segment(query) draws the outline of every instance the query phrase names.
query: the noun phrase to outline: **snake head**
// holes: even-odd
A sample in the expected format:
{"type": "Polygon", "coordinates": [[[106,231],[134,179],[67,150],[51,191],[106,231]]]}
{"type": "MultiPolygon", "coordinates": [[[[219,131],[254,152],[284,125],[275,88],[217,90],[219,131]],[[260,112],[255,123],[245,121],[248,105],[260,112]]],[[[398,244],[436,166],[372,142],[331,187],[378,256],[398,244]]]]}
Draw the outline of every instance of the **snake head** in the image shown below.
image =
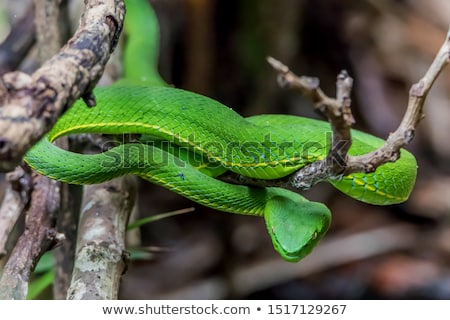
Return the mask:
{"type": "Polygon", "coordinates": [[[309,201],[294,192],[293,195],[288,197],[282,196],[276,196],[272,198],[267,202],[264,213],[265,222],[273,243],[274,247],[285,260],[291,262],[296,262],[308,255],[321,239],[327,231],[331,222],[331,213],[327,207],[321,203],[309,201]]]}

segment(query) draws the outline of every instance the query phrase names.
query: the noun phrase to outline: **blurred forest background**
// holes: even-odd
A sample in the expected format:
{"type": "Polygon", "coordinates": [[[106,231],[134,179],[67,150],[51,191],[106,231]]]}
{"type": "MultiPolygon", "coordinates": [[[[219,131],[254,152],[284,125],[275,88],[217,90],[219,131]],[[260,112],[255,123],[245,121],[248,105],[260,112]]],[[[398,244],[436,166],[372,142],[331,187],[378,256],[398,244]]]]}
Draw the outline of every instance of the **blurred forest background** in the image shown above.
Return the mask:
{"type": "MultiPolygon", "coordinates": [[[[409,200],[403,204],[385,207],[368,205],[353,200],[326,184],[320,184],[304,194],[310,199],[327,203],[333,214],[332,228],[310,256],[295,264],[284,262],[273,249],[262,219],[217,212],[190,202],[179,196],[144,181],[140,182],[139,210],[141,217],[195,206],[194,212],[168,218],[146,225],[141,229],[138,243],[134,234],[133,243],[151,250],[150,257],[130,261],[127,272],[123,277],[120,299],[170,299],[175,298],[230,299],[393,299],[450,299],[450,78],[450,71],[448,67],[441,75],[428,96],[425,108],[426,117],[420,124],[413,143],[407,148],[417,156],[419,166],[417,184],[409,200]]],[[[357,123],[354,127],[384,138],[397,127],[405,110],[410,86],[421,78],[444,40],[450,21],[450,2],[445,0],[151,0],[161,24],[161,50],[160,71],[165,80],[173,85],[210,96],[245,115],[265,113],[286,113],[318,118],[309,101],[296,92],[277,88],[275,73],[265,61],[267,55],[273,56],[286,64],[298,75],[316,76],[320,79],[322,89],[330,96],[335,95],[335,80],[339,71],[345,68],[354,79],[352,107],[357,123]]],[[[27,14],[30,1],[0,1],[0,39],[27,14]]],[[[32,52],[18,68],[31,72],[38,63],[32,52]]],[[[0,56],[0,69],[5,69],[0,56]]]]}

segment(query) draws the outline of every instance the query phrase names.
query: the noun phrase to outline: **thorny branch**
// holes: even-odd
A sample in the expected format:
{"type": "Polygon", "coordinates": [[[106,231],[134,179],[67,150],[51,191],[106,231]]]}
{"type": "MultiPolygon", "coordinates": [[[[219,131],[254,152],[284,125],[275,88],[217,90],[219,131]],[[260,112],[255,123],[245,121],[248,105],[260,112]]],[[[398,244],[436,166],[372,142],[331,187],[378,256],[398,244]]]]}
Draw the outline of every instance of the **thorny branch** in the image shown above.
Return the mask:
{"type": "Polygon", "coordinates": [[[91,92],[102,74],[106,63],[117,44],[122,29],[125,10],[122,0],[87,0],[84,12],[78,29],[74,35],[60,51],[31,75],[19,72],[11,72],[3,75],[0,79],[0,171],[10,171],[19,164],[23,156],[33,144],[39,140],[52,126],[63,112],[77,99],[81,97],[90,105],[95,105],[95,100],[91,92]]]}

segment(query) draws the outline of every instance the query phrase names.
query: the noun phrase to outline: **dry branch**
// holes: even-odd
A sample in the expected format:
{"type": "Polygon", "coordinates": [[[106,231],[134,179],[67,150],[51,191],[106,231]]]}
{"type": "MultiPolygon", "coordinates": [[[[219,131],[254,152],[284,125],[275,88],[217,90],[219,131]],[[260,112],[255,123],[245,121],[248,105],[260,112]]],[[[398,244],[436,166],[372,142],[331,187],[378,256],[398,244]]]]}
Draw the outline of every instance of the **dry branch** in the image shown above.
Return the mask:
{"type": "Polygon", "coordinates": [[[129,216],[134,204],[136,189],[133,177],[125,176],[102,184],[86,186],[83,201],[78,232],[78,236],[74,268],[71,284],[68,290],[67,299],[117,299],[118,289],[122,273],[125,269],[125,232],[129,216]]]}
{"type": "Polygon", "coordinates": [[[104,67],[116,45],[122,28],[125,11],[123,0],[87,0],[84,12],[78,29],[75,34],[61,50],[31,75],[19,72],[7,73],[0,78],[0,171],[10,171],[19,164],[23,156],[32,145],[48,132],[61,114],[77,99],[81,97],[90,105],[94,105],[95,101],[92,95],[92,90],[103,73],[104,67]]]}
{"type": "Polygon", "coordinates": [[[423,77],[411,87],[409,95],[408,107],[400,125],[397,130],[390,134],[384,145],[380,148],[368,154],[359,156],[349,156],[347,162],[347,167],[344,174],[346,175],[356,172],[372,172],[379,166],[387,162],[396,161],[400,155],[400,149],[410,143],[414,136],[417,124],[424,117],[423,108],[426,97],[440,73],[450,61],[450,27],[444,42],[431,65],[423,77]]]}
{"type": "MultiPolygon", "coordinates": [[[[71,274],[73,266],[76,234],[76,226],[78,222],[78,215],[81,198],[81,186],[70,186],[61,182],[57,182],[53,189],[59,190],[59,206],[56,227],[59,233],[64,234],[65,240],[54,252],[55,264],[55,276],[53,288],[55,299],[64,299],[66,295],[70,282],[71,274]]],[[[34,0],[35,13],[35,21],[38,55],[42,64],[56,54],[62,46],[62,30],[60,27],[60,10],[61,0],[34,0]]],[[[64,136],[56,142],[57,146],[64,149],[69,149],[68,139],[64,136]]],[[[37,179],[50,179],[48,178],[40,177],[37,179]]],[[[47,193],[47,196],[52,197],[51,193],[47,193]]]]}
{"type": "Polygon", "coordinates": [[[281,87],[287,87],[299,90],[304,95],[310,98],[313,103],[315,108],[323,114],[329,120],[332,131],[332,136],[331,147],[326,157],[322,160],[316,161],[302,168],[290,177],[290,184],[296,188],[301,189],[308,189],[319,182],[329,179],[342,176],[346,168],[346,164],[348,156],[347,153],[350,148],[352,139],[350,130],[354,123],[354,119],[350,107],[350,98],[353,81],[349,76],[346,71],[342,71],[337,78],[337,98],[335,99],[326,96],[320,88],[318,79],[304,76],[299,77],[290,71],[289,68],[274,58],[269,57],[268,62],[278,73],[278,82],[281,87]]]}
{"type": "Polygon", "coordinates": [[[58,232],[64,234],[65,238],[61,245],[54,249],[55,270],[54,270],[53,297],[55,299],[61,300],[66,298],[67,292],[70,285],[72,272],[74,263],[75,248],[77,235],[77,227],[78,223],[83,187],[78,185],[69,185],[62,183],[61,186],[61,209],[57,218],[56,229],[58,232]]]}
{"type": "Polygon", "coordinates": [[[28,283],[30,275],[40,257],[49,249],[53,247],[62,240],[62,235],[58,234],[55,229],[55,223],[60,201],[59,190],[57,182],[34,173],[33,178],[33,190],[30,201],[31,205],[27,213],[25,224],[25,231],[19,238],[4,268],[3,274],[0,280],[0,299],[25,299],[28,291],[28,283]]]}
{"type": "Polygon", "coordinates": [[[0,208],[0,259],[6,254],[6,244],[9,237],[10,233],[29,202],[30,192],[32,188],[31,183],[31,175],[21,167],[17,167],[14,171],[7,174],[7,181],[4,199],[0,208]]]}
{"type": "Polygon", "coordinates": [[[355,156],[346,155],[351,143],[350,129],[354,121],[350,109],[349,90],[351,86],[344,78],[350,79],[342,74],[338,76],[337,91],[337,99],[330,99],[318,88],[318,81],[307,77],[299,77],[294,74],[282,63],[272,58],[267,59],[278,73],[278,81],[281,86],[294,88],[309,96],[315,105],[328,119],[331,125],[333,134],[331,149],[326,159],[317,161],[302,168],[290,177],[289,185],[301,189],[307,189],[320,181],[337,178],[357,172],[369,173],[375,171],[379,166],[388,162],[395,162],[400,156],[400,149],[412,141],[417,124],[423,117],[423,107],[427,94],[440,73],[450,61],[450,28],[445,40],[431,65],[422,79],[411,87],[408,107],[401,123],[396,131],[390,134],[384,145],[378,149],[365,155],[355,156]],[[342,143],[347,143],[348,147],[342,148],[342,143]]]}
{"type": "Polygon", "coordinates": [[[261,180],[242,176],[231,173],[227,173],[221,177],[222,180],[234,183],[262,186],[277,186],[305,190],[322,181],[337,179],[355,172],[369,173],[374,171],[383,164],[396,161],[400,155],[400,150],[412,141],[417,124],[423,117],[423,107],[426,97],[434,82],[450,60],[450,28],[445,40],[434,60],[422,79],[411,87],[408,106],[402,121],[397,130],[390,135],[383,146],[365,155],[353,156],[347,154],[351,144],[351,127],[354,122],[350,107],[350,95],[352,84],[352,80],[344,70],[339,74],[337,80],[337,99],[330,98],[319,88],[319,79],[305,76],[299,77],[290,71],[288,67],[272,57],[268,57],[268,63],[278,72],[278,82],[281,87],[286,87],[298,90],[312,101],[316,109],[324,114],[330,123],[332,131],[332,142],[328,154],[324,159],[315,161],[303,167],[293,174],[284,178],[272,180],[261,180]]]}

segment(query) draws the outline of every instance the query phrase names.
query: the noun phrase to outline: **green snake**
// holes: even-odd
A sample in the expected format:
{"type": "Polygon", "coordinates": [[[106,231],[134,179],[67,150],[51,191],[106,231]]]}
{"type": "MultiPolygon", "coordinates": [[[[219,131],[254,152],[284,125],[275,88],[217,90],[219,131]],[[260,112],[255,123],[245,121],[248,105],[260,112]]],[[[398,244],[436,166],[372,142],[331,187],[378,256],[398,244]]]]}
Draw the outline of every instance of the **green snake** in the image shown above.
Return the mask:
{"type": "MultiPolygon", "coordinates": [[[[226,212],[264,217],[268,232],[275,248],[286,261],[297,261],[310,253],[329,228],[332,214],[324,204],[310,201],[295,192],[275,187],[257,187],[228,183],[216,178],[227,171],[257,179],[276,179],[287,176],[308,164],[325,157],[328,151],[330,126],[327,122],[286,115],[261,115],[245,118],[217,101],[198,94],[165,86],[156,70],[158,29],[156,17],[145,0],[127,1],[126,31],[128,35],[124,61],[125,79],[112,86],[95,89],[97,105],[90,109],[79,100],[62,116],[50,132],[26,154],[25,160],[35,170],[53,179],[75,184],[90,184],[103,182],[126,174],[132,174],[167,188],[202,205],[226,212]],[[99,154],[79,154],[60,149],[51,143],[59,137],[82,133],[99,133],[113,135],[137,134],[137,140],[117,145],[99,154]]],[[[335,187],[353,198],[372,204],[383,205],[403,202],[407,199],[414,185],[416,174],[416,160],[408,151],[402,149],[399,161],[380,166],[374,173],[352,175],[329,181],[335,187]]],[[[352,131],[353,143],[349,153],[353,155],[364,154],[381,146],[385,141],[356,130],[352,131]]]]}

